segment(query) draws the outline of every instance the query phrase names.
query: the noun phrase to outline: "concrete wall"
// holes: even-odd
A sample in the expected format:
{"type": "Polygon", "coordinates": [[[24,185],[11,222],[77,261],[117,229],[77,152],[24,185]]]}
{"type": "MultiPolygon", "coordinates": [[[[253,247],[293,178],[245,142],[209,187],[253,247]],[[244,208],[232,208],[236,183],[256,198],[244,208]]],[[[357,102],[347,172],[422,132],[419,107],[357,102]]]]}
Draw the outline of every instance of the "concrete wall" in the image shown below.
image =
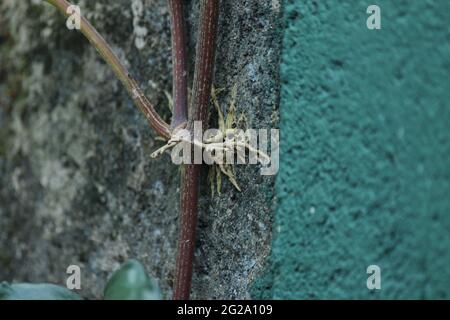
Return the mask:
{"type": "MultiPolygon", "coordinates": [[[[84,38],[77,31],[69,31],[61,14],[49,5],[38,1],[1,0],[0,5],[0,280],[15,281],[65,283],[67,265],[78,264],[82,272],[82,296],[89,298],[99,298],[108,276],[126,260],[132,258],[140,260],[151,274],[160,280],[164,297],[170,298],[174,275],[178,223],[179,183],[179,168],[171,163],[168,155],[154,160],[149,155],[164,143],[155,140],[154,134],[109,68],[84,38]]],[[[202,179],[197,243],[192,291],[192,298],[246,298],[252,281],[259,273],[270,250],[274,177],[262,177],[257,166],[237,166],[237,178],[244,192],[238,192],[224,179],[221,195],[212,196],[206,177],[206,165],[202,179]]],[[[229,105],[231,88],[236,84],[238,88],[236,103],[238,113],[245,113],[250,128],[269,128],[277,125],[278,75],[280,40],[276,27],[279,11],[270,1],[250,0],[221,1],[219,34],[214,85],[225,90],[218,98],[225,113],[229,105]]],[[[145,92],[166,120],[171,120],[165,91],[171,93],[170,19],[166,0],[76,0],[83,13],[101,33],[137,79],[145,92]]],[[[186,1],[189,35],[190,79],[194,60],[199,1],[186,1]]],[[[211,119],[214,126],[215,115],[212,111],[211,119]]]]}
{"type": "MultiPolygon", "coordinates": [[[[377,0],[382,16],[382,30],[366,29],[366,9],[373,1],[349,0],[287,0],[282,3],[284,27],[281,79],[281,166],[276,185],[274,207],[273,178],[260,176],[256,166],[238,166],[237,173],[244,190],[241,194],[225,182],[222,195],[211,197],[205,176],[203,182],[193,288],[193,298],[385,298],[450,298],[450,267],[450,167],[449,51],[448,1],[377,0]],[[368,291],[366,268],[372,264],[381,266],[382,290],[368,291]]],[[[82,294],[89,298],[98,298],[109,274],[128,258],[140,259],[152,275],[160,279],[165,297],[170,297],[174,266],[178,208],[178,171],[166,159],[150,160],[149,153],[160,145],[107,66],[81,36],[64,28],[64,20],[54,9],[34,1],[3,0],[0,7],[0,280],[64,283],[68,264],[80,264],[84,278],[82,294]]],[[[222,1],[215,86],[229,88],[238,83],[238,111],[246,114],[251,128],[278,127],[279,1],[275,0],[222,1]]],[[[170,38],[166,0],[80,1],[80,6],[135,75],[160,112],[169,117],[164,91],[170,91],[170,38]],[[147,29],[144,48],[136,44],[139,26],[147,29]]],[[[195,36],[199,2],[189,0],[189,31],[195,36]]],[[[229,102],[229,89],[220,97],[224,110],[229,102]]],[[[189,41],[192,60],[195,37],[189,41]]]]}
{"type": "Polygon", "coordinates": [[[449,72],[450,36],[448,22],[449,2],[445,0],[424,1],[286,0],[284,6],[285,29],[281,69],[281,168],[276,184],[277,207],[275,213],[274,240],[266,275],[255,284],[253,294],[254,298],[450,298],[450,92],[449,72]],[[374,3],[381,7],[382,30],[366,29],[366,8],[374,3]],[[376,263],[381,269],[381,290],[369,291],[366,286],[366,267],[376,263]]]}

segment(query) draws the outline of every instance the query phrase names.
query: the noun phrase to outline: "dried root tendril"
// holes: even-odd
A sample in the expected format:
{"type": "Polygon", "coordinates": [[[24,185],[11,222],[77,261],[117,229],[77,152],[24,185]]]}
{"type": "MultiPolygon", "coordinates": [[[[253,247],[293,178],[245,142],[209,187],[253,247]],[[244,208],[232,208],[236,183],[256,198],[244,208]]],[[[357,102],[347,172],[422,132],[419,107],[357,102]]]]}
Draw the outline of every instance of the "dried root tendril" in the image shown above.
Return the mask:
{"type": "Polygon", "coordinates": [[[212,102],[218,114],[219,133],[214,136],[206,138],[201,141],[194,139],[190,139],[191,135],[187,134],[181,130],[187,128],[185,123],[174,129],[170,138],[166,144],[152,153],[150,157],[155,158],[160,156],[165,152],[175,147],[181,143],[189,143],[196,147],[207,151],[217,156],[210,156],[213,163],[210,169],[208,179],[211,184],[211,191],[214,196],[214,179],[216,179],[217,194],[221,194],[221,185],[222,181],[221,174],[225,175],[233,186],[239,191],[241,190],[235,176],[234,165],[223,163],[223,155],[228,152],[236,154],[239,159],[240,163],[245,163],[245,150],[257,156],[258,162],[263,163],[270,161],[270,157],[265,153],[257,149],[251,145],[249,139],[243,131],[235,128],[241,123],[245,122],[245,118],[242,114],[237,120],[235,102],[237,90],[235,85],[231,93],[231,102],[228,108],[226,118],[224,115],[217,100],[217,93],[223,90],[217,90],[213,88],[211,95],[212,102]]]}

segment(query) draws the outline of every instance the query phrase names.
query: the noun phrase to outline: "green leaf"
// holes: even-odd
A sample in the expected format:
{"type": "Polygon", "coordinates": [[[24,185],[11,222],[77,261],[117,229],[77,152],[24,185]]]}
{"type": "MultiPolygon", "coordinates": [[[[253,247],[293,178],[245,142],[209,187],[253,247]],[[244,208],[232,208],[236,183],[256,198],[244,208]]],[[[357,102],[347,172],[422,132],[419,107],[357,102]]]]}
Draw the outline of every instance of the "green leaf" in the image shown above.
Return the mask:
{"type": "Polygon", "coordinates": [[[104,291],[104,300],[161,300],[162,298],[158,283],[156,280],[148,276],[143,265],[138,260],[130,260],[122,265],[120,269],[115,272],[110,279],[107,284],[104,291]]]}
{"type": "Polygon", "coordinates": [[[64,287],[51,284],[31,284],[27,283],[9,284],[3,281],[0,285],[0,300],[83,300],[80,296],[75,293],[64,287]]]}

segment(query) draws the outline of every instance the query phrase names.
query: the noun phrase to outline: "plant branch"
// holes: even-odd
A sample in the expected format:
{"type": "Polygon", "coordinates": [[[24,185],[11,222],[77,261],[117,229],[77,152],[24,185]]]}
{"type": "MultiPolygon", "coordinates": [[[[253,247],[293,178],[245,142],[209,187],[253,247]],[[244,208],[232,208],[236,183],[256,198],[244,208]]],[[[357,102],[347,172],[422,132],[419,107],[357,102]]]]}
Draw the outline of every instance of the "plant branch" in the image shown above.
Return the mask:
{"type": "Polygon", "coordinates": [[[184,19],[183,0],[168,0],[168,2],[171,14],[172,29],[172,50],[173,72],[173,97],[174,105],[172,115],[171,127],[173,129],[182,124],[187,122],[188,104],[187,79],[187,70],[186,41],[185,23],[184,19]]]}
{"type": "Polygon", "coordinates": [[[196,51],[196,56],[194,77],[193,90],[193,108],[191,108],[189,118],[189,127],[193,128],[194,121],[201,121],[205,126],[208,119],[208,110],[211,94],[212,83],[214,64],[214,58],[216,42],[219,11],[219,0],[202,0],[201,7],[201,19],[196,51]]]}
{"type": "Polygon", "coordinates": [[[175,279],[174,285],[173,300],[189,300],[191,285],[196,234],[198,207],[198,200],[200,169],[199,165],[190,164],[183,166],[181,173],[180,217],[178,245],[175,279]]]}
{"type": "MultiPolygon", "coordinates": [[[[93,45],[108,64],[125,87],[135,103],[147,119],[151,127],[161,136],[167,140],[171,137],[171,131],[169,125],[159,116],[152,105],[142,91],[135,80],[111,49],[104,39],[90,23],[80,14],[80,21],[81,31],[88,40],[93,45]]],[[[65,0],[44,0],[46,1],[60,10],[64,15],[68,17],[67,9],[72,5],[65,0]]]]}
{"type": "MultiPolygon", "coordinates": [[[[194,121],[201,121],[205,126],[208,119],[208,109],[210,98],[214,65],[214,57],[217,33],[219,10],[219,0],[202,0],[201,5],[201,19],[196,51],[196,57],[193,90],[193,96],[192,107],[189,111],[189,121],[188,126],[192,133],[194,121]]],[[[198,194],[200,169],[200,165],[185,165],[182,177],[180,229],[178,244],[177,262],[173,298],[175,300],[184,300],[189,299],[192,276],[193,258],[194,254],[198,207],[198,194]]]]}

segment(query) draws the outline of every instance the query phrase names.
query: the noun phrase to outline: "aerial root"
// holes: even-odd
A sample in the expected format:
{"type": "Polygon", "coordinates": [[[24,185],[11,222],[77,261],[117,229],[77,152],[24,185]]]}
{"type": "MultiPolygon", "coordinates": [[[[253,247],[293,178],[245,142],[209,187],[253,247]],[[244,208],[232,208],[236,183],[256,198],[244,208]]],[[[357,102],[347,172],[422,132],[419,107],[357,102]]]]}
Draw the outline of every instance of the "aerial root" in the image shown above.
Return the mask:
{"type": "Polygon", "coordinates": [[[215,153],[220,152],[233,152],[237,151],[237,155],[242,163],[245,163],[245,159],[242,154],[245,149],[249,151],[258,155],[266,161],[270,161],[270,157],[265,153],[255,148],[246,142],[230,141],[225,141],[219,142],[207,140],[206,142],[201,142],[195,139],[192,141],[174,133],[166,144],[152,153],[151,156],[152,158],[156,158],[161,155],[166,151],[170,149],[183,142],[190,143],[195,146],[206,150],[210,152],[214,151],[215,153]]]}

